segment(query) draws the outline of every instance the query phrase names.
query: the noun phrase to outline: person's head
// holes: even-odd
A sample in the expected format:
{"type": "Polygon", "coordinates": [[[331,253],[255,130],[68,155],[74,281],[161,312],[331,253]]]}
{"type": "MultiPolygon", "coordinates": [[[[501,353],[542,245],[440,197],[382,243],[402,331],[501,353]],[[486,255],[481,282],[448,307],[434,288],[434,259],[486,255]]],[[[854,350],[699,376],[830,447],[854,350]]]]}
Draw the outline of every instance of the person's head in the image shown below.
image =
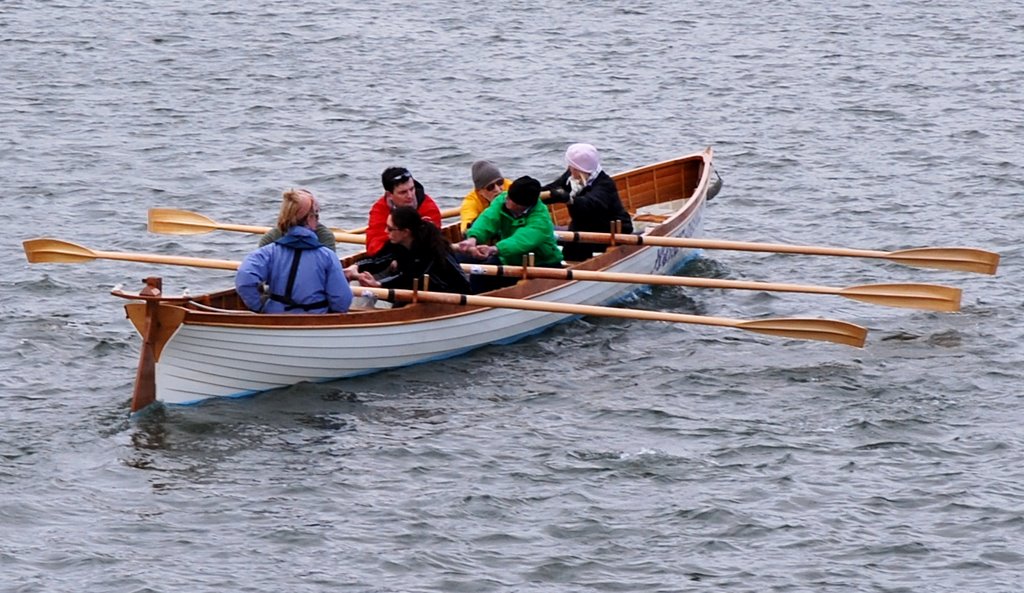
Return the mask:
{"type": "Polygon", "coordinates": [[[471,165],[471,175],[477,195],[489,202],[495,198],[503,190],[504,182],[504,178],[496,165],[486,160],[478,160],[471,165]]]}
{"type": "Polygon", "coordinates": [[[516,216],[520,216],[528,210],[537,204],[541,190],[541,185],[539,181],[529,176],[523,176],[513,181],[508,190],[505,204],[506,208],[516,216]]]}
{"type": "Polygon", "coordinates": [[[423,224],[431,224],[424,221],[416,208],[409,206],[399,206],[392,210],[387,220],[386,227],[389,241],[410,248],[417,232],[423,224]]]}
{"type": "Polygon", "coordinates": [[[381,179],[383,187],[387,196],[395,206],[416,206],[417,200],[415,185],[415,181],[408,169],[401,167],[389,167],[383,171],[381,179]]]}
{"type": "Polygon", "coordinates": [[[283,199],[277,223],[277,227],[282,233],[286,233],[295,226],[304,226],[315,230],[319,221],[319,203],[309,190],[292,188],[284,192],[283,199]]]}
{"type": "Polygon", "coordinates": [[[591,175],[600,170],[600,160],[598,151],[593,145],[582,143],[577,143],[568,147],[565,154],[565,160],[572,176],[580,180],[587,180],[591,175]]]}
{"type": "Polygon", "coordinates": [[[433,250],[439,253],[445,253],[451,250],[450,244],[443,236],[440,230],[429,221],[424,220],[416,208],[408,206],[400,206],[392,210],[387,221],[388,240],[392,243],[400,244],[409,249],[424,249],[433,250]]]}

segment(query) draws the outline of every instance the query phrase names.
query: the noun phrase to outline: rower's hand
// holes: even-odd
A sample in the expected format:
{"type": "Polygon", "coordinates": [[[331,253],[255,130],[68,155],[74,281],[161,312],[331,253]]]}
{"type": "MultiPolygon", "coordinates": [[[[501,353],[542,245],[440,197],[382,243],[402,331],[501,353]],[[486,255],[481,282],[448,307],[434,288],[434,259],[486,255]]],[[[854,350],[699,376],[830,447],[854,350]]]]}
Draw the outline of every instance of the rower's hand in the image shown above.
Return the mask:
{"type": "Polygon", "coordinates": [[[497,247],[490,245],[483,245],[477,246],[474,250],[473,255],[479,259],[487,259],[492,256],[496,256],[498,251],[497,247]]]}
{"type": "Polygon", "coordinates": [[[456,248],[460,253],[467,254],[475,253],[476,249],[476,238],[468,238],[456,244],[456,248]]]}
{"type": "Polygon", "coordinates": [[[570,197],[569,192],[562,188],[553,188],[548,193],[549,195],[545,198],[542,191],[542,200],[545,204],[562,203],[568,202],[570,197]]]}
{"type": "Polygon", "coordinates": [[[376,280],[372,274],[364,271],[359,273],[355,279],[360,285],[368,287],[379,287],[381,286],[380,282],[376,280]]]}
{"type": "Polygon", "coordinates": [[[376,280],[372,274],[366,271],[360,272],[357,265],[354,264],[344,269],[345,278],[350,282],[354,281],[359,283],[360,285],[370,287],[379,287],[380,283],[376,280]]]}

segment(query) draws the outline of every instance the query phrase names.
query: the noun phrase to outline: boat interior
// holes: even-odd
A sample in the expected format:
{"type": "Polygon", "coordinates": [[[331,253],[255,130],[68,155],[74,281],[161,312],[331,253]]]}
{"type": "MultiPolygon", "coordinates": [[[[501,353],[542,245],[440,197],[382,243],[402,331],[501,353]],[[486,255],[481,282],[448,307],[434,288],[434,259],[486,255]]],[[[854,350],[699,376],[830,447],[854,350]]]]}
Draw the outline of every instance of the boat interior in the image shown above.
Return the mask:
{"type": "MultiPolygon", "coordinates": [[[[679,215],[690,198],[706,190],[711,171],[705,171],[705,166],[711,164],[707,153],[700,153],[628,171],[614,176],[622,202],[634,219],[634,232],[641,233],[653,231],[671,217],[679,215]]],[[[216,318],[228,314],[237,319],[240,314],[251,314],[233,289],[187,298],[173,304],[197,314],[189,317],[209,317],[209,322],[218,323],[216,318]]],[[[521,298],[557,287],[563,281],[535,279],[487,293],[499,296],[521,298]]],[[[634,246],[622,245],[584,262],[570,262],[570,267],[598,270],[639,248],[634,246]]],[[[277,325],[271,318],[280,317],[281,325],[298,322],[298,317],[315,319],[302,319],[302,325],[337,324],[339,315],[321,315],[290,314],[286,315],[260,315],[260,324],[277,325]]],[[[390,303],[357,295],[350,313],[379,313],[392,307],[390,303]]],[[[560,203],[549,208],[556,227],[564,229],[570,220],[567,208],[560,203]]],[[[454,242],[462,239],[459,223],[445,225],[443,230],[447,238],[454,242]]],[[[359,253],[342,258],[342,266],[349,266],[366,255],[359,253]]],[[[142,321],[141,310],[133,312],[129,304],[129,315],[138,326],[142,321]]],[[[432,308],[453,309],[451,305],[420,305],[432,308]]],[[[392,321],[400,321],[392,312],[392,321]]]]}

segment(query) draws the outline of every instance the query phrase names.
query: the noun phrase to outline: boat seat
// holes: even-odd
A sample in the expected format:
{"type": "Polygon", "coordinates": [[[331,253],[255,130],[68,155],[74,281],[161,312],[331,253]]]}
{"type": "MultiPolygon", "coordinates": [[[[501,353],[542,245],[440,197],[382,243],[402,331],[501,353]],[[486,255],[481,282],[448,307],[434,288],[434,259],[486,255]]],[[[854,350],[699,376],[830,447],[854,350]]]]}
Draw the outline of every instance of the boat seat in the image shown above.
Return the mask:
{"type": "Polygon", "coordinates": [[[673,201],[649,205],[637,209],[637,212],[630,212],[634,225],[634,234],[642,234],[647,228],[661,223],[667,219],[679,209],[683,200],[673,200],[673,201]]]}
{"type": "Polygon", "coordinates": [[[651,214],[645,213],[641,213],[643,214],[638,214],[632,217],[633,222],[642,222],[661,223],[669,217],[667,215],[651,214]]]}

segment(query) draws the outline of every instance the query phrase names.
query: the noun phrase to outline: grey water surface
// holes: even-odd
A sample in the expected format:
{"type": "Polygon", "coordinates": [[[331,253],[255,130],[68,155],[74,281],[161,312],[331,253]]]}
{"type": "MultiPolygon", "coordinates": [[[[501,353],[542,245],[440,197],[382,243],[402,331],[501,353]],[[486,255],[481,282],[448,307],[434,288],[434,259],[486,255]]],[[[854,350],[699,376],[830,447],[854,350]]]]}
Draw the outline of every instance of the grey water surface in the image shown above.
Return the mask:
{"type": "Polygon", "coordinates": [[[4,0],[0,8],[0,211],[6,223],[0,255],[0,592],[222,592],[226,591],[479,592],[703,591],[1012,592],[1024,589],[1023,320],[1021,237],[1024,220],[1024,10],[1014,2],[709,2],[376,2],[4,0]],[[948,314],[879,307],[832,296],[674,288],[655,288],[629,306],[732,318],[821,316],[860,323],[871,330],[864,350],[702,326],[585,318],[509,346],[487,348],[456,359],[360,378],[127,418],[139,340],[109,288],[159,274],[167,290],[197,293],[230,286],[229,273],[101,260],[79,265],[27,265],[20,241],[47,234],[98,249],[238,259],[255,246],[254,237],[223,232],[194,236],[154,235],[145,230],[149,207],[188,208],[224,222],[271,225],[282,189],[304,185],[324,199],[324,221],[342,227],[362,225],[386,165],[408,165],[444,209],[456,206],[470,184],[469,164],[480,157],[495,160],[506,175],[554,178],[569,142],[598,145],[608,171],[617,172],[712,146],[726,187],[708,209],[708,237],[887,250],[925,246],[975,246],[1001,253],[997,276],[910,268],[875,260],[707,251],[687,274],[837,287],[898,281],[950,284],[964,289],[962,312],[948,314]]]}

